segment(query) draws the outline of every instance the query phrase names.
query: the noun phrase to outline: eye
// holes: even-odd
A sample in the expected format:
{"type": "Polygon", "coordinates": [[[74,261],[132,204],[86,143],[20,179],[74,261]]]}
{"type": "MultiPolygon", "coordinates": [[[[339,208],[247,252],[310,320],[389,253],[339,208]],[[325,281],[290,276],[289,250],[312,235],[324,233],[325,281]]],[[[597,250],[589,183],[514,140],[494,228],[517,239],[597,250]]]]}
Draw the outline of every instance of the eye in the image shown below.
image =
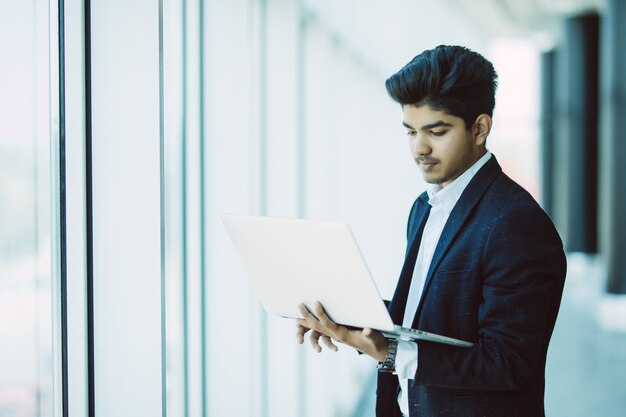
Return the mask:
{"type": "Polygon", "coordinates": [[[407,130],[407,136],[412,137],[416,135],[418,133],[414,130],[407,130]]]}
{"type": "Polygon", "coordinates": [[[430,132],[432,136],[439,137],[440,137],[446,134],[447,132],[447,130],[443,130],[441,131],[432,131],[430,132]]]}

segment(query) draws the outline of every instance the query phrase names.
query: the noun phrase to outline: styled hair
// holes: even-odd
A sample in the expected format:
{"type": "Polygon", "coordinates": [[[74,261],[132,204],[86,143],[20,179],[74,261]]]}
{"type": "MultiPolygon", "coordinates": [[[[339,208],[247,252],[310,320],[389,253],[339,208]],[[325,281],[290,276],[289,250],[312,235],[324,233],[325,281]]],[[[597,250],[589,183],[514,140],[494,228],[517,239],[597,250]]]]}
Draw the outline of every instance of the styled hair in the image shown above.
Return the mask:
{"type": "Polygon", "coordinates": [[[492,64],[481,55],[462,46],[440,45],[433,49],[424,51],[415,57],[401,69],[386,80],[385,85],[388,92],[392,99],[402,105],[427,105],[434,110],[442,111],[451,115],[459,117],[465,121],[466,129],[470,129],[478,116],[483,113],[492,116],[495,103],[495,94],[497,86],[497,75],[492,64]]]}

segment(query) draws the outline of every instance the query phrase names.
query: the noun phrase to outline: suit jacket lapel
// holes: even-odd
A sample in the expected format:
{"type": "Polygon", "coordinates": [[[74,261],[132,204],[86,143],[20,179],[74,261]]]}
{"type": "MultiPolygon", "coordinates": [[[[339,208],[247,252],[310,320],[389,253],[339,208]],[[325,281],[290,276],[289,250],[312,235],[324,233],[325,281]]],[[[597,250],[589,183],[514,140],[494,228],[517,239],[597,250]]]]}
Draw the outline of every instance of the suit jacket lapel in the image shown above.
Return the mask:
{"type": "Polygon", "coordinates": [[[458,234],[466,222],[470,214],[489,186],[502,170],[495,157],[493,155],[488,162],[480,169],[472,179],[462,194],[452,211],[445,225],[434,253],[429,269],[422,294],[413,323],[413,328],[417,328],[424,300],[426,296],[435,271],[448,251],[455,238],[458,234]]]}
{"type": "Polygon", "coordinates": [[[409,221],[408,234],[407,238],[409,243],[405,257],[404,263],[394,295],[388,308],[391,318],[395,324],[401,325],[402,323],[411,281],[421,239],[427,218],[431,207],[428,203],[428,198],[426,193],[422,193],[416,202],[415,213],[409,221]]]}

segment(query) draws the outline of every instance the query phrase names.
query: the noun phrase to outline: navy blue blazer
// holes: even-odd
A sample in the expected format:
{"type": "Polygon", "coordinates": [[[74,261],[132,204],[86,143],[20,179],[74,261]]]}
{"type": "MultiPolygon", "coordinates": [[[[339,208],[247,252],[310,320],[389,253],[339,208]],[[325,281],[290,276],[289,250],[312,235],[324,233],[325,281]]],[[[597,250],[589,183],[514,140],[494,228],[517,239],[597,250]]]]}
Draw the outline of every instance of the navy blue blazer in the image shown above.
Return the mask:
{"type": "MultiPolygon", "coordinates": [[[[408,389],[410,416],[438,416],[527,417],[544,416],[544,388],[546,354],[559,308],[566,271],[566,261],[561,240],[552,222],[529,193],[503,173],[493,155],[469,183],[451,213],[436,248],[413,324],[415,328],[473,342],[475,347],[463,348],[422,341],[418,342],[418,370],[408,389]]],[[[408,223],[408,246],[405,262],[389,310],[395,323],[401,325],[416,257],[429,206],[427,194],[423,193],[413,204],[408,223]]],[[[376,411],[378,417],[401,416],[397,403],[398,378],[391,374],[379,374],[376,411]]]]}

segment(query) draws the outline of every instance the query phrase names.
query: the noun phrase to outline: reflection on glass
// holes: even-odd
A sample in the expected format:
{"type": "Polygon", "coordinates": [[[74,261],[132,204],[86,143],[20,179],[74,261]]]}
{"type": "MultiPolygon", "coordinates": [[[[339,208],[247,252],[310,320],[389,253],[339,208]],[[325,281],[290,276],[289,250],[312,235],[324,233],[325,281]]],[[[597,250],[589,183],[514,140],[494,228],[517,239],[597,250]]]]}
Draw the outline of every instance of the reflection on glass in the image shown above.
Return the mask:
{"type": "Polygon", "coordinates": [[[0,416],[21,417],[52,416],[52,375],[51,293],[50,186],[50,120],[48,6],[46,1],[37,0],[29,2],[3,2],[0,18],[0,51],[3,63],[0,79],[0,113],[3,117],[0,132],[0,416]]]}

